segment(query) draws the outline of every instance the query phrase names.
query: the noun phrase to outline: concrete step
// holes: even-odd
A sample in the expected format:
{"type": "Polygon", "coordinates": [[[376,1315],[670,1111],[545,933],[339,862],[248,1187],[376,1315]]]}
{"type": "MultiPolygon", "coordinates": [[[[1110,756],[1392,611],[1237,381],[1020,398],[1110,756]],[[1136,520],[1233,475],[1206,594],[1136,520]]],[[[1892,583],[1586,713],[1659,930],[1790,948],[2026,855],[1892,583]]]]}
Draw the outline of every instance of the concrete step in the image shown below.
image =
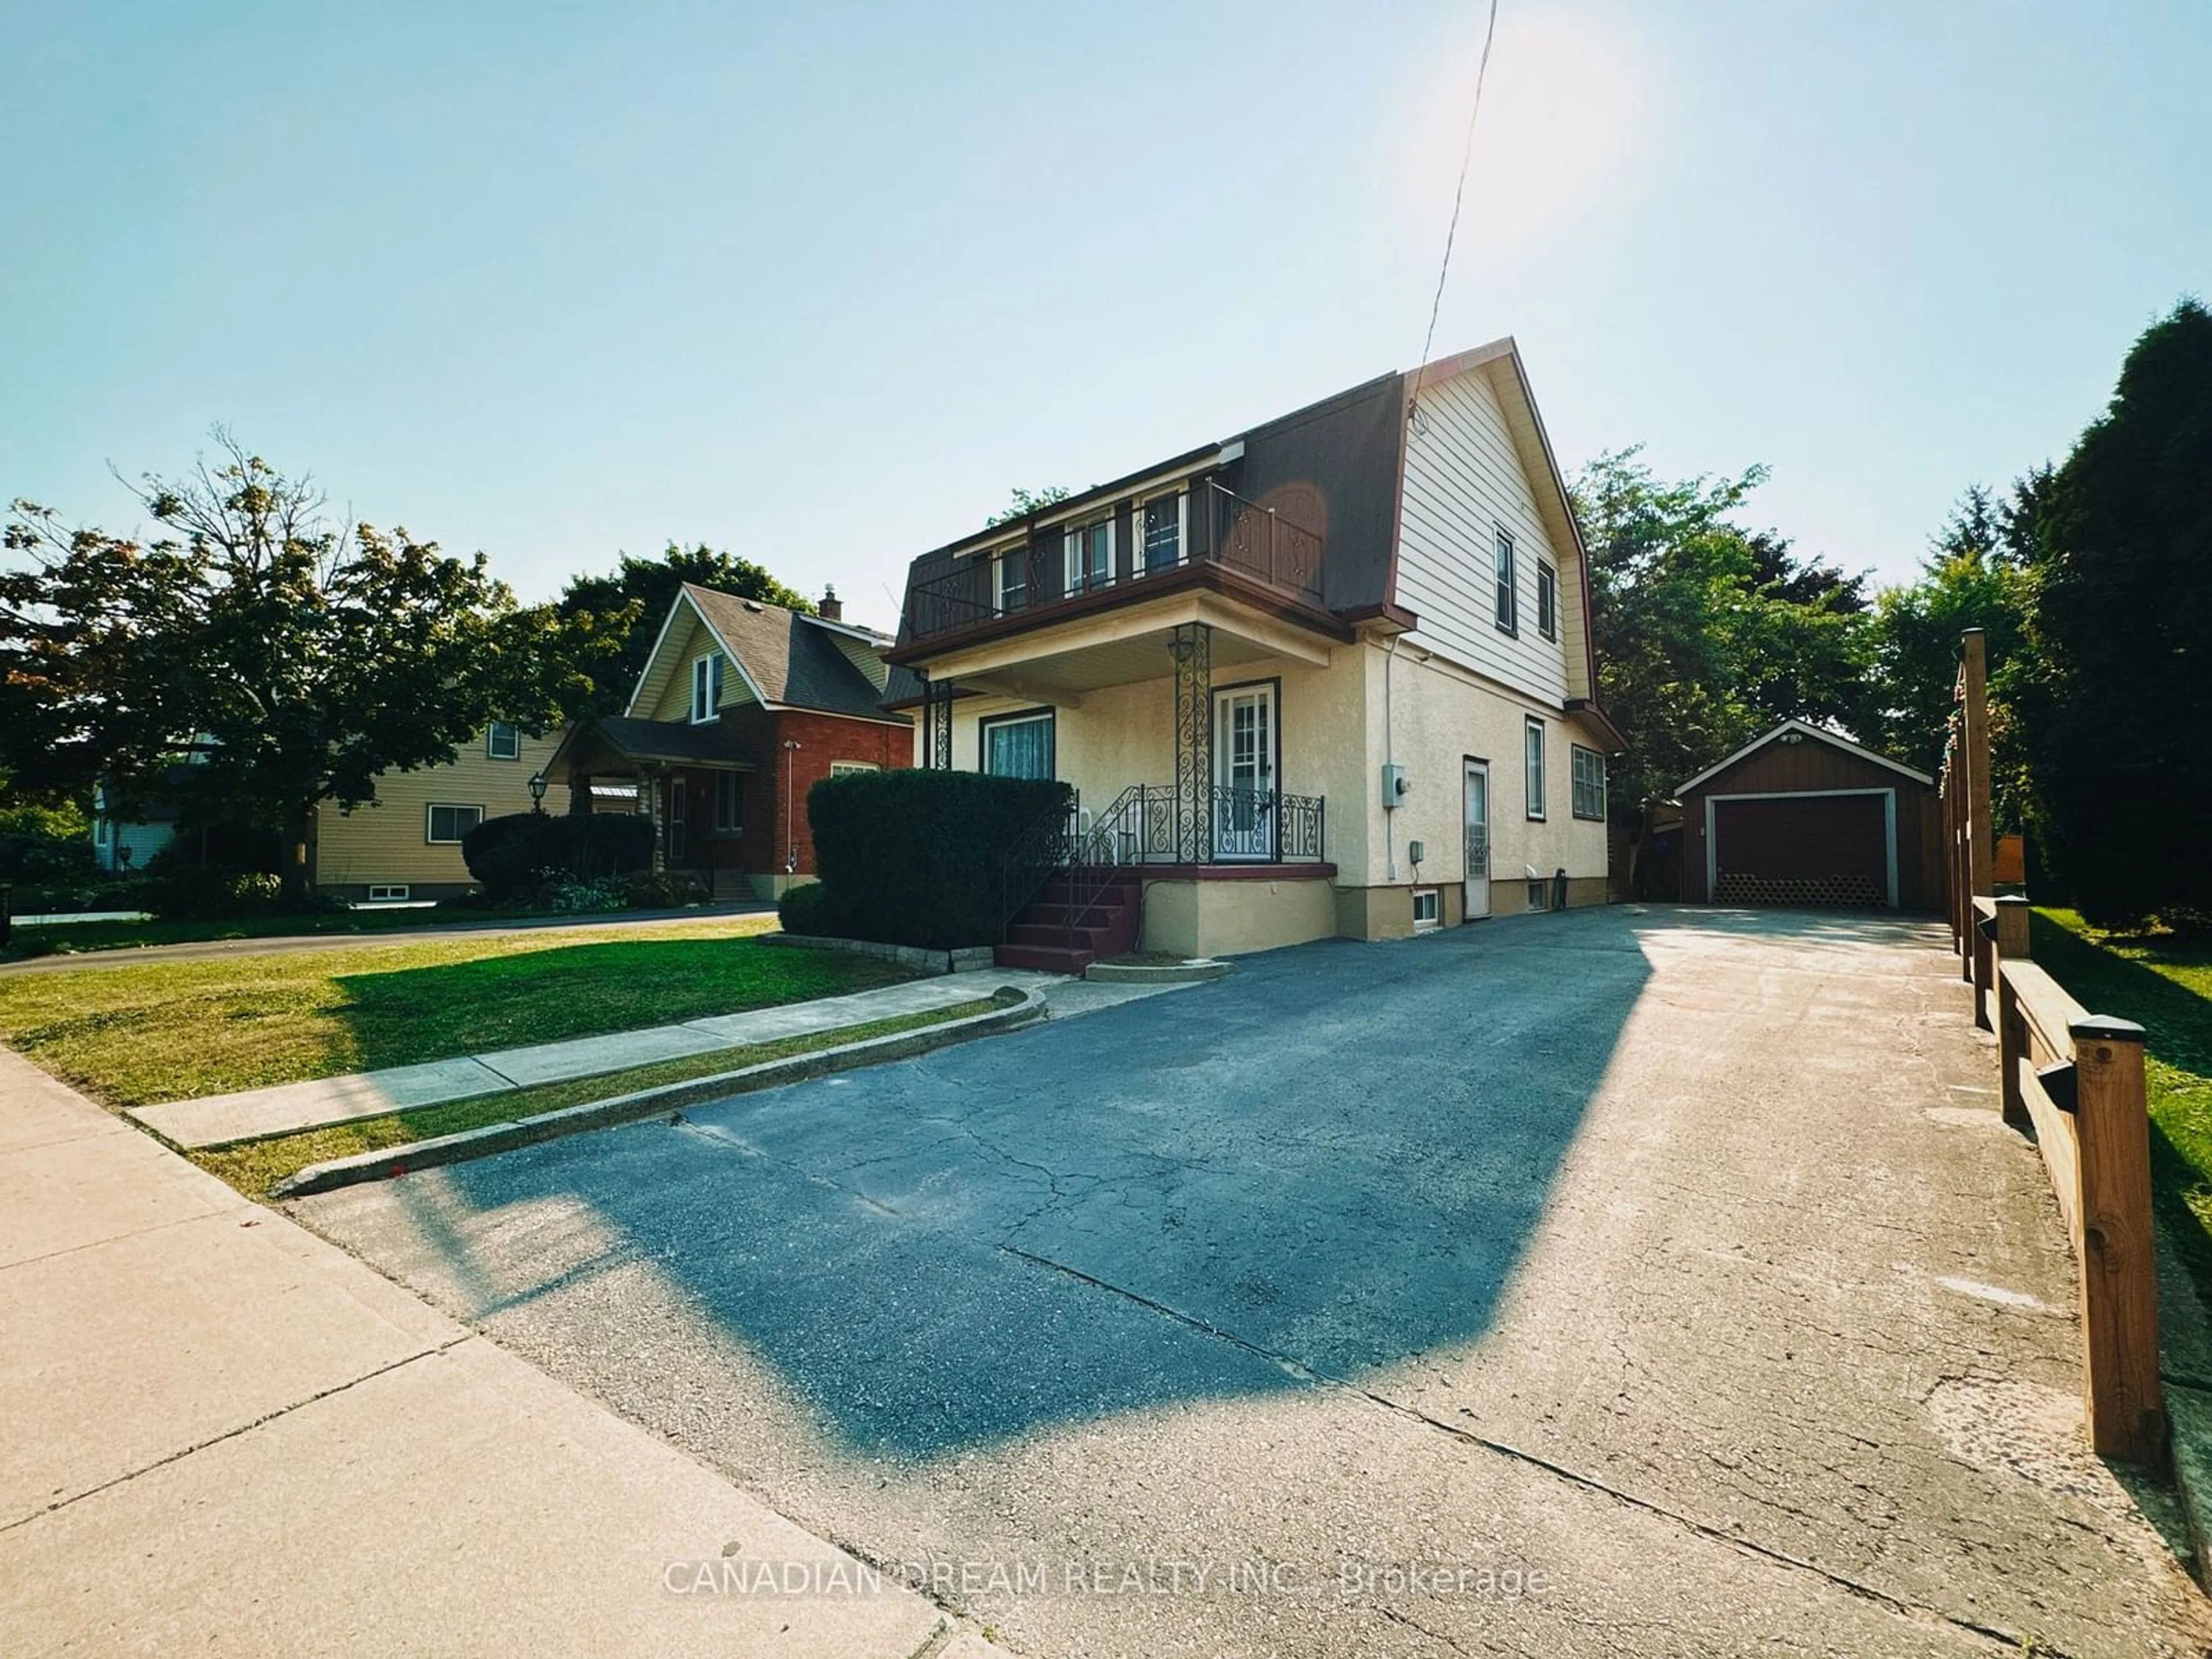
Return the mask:
{"type": "Polygon", "coordinates": [[[1085,950],[1095,955],[1113,953],[1117,930],[1102,926],[1089,926],[1070,929],[1060,923],[1039,923],[1025,918],[1008,927],[1006,943],[1015,945],[1047,948],[1069,946],[1085,950]]]}
{"type": "Polygon", "coordinates": [[[1085,950],[1053,946],[1010,944],[996,947],[994,957],[996,966],[1079,975],[1096,958],[1094,953],[1085,950]]]}

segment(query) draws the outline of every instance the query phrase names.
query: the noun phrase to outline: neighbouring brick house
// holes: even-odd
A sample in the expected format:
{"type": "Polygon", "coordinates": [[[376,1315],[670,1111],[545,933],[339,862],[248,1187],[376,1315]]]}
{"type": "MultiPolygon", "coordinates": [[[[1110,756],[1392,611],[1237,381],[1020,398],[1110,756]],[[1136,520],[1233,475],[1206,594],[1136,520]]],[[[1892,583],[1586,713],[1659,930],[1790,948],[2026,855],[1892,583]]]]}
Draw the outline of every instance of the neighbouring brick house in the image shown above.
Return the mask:
{"type": "Polygon", "coordinates": [[[641,810],[654,817],[659,864],[698,873],[718,896],[773,896],[815,871],[805,811],[806,793],[815,782],[843,771],[909,766],[915,748],[911,720],[884,704],[918,694],[918,681],[884,662],[890,637],[845,622],[833,592],[815,617],[688,584],[678,594],[623,714],[571,730],[546,767],[549,781],[568,787],[571,811],[641,810]]]}

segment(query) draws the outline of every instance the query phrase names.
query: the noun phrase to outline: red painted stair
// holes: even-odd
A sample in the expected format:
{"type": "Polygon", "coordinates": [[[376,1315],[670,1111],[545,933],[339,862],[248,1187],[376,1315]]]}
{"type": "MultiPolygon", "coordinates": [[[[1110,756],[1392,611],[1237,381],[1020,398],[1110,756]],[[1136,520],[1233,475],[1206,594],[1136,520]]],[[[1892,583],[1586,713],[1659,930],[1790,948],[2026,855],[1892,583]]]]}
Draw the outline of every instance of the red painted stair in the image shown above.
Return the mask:
{"type": "MultiPolygon", "coordinates": [[[[1135,947],[1140,925],[1140,887],[1136,877],[1108,876],[1075,917],[1070,914],[1084,898],[1064,875],[1050,879],[1008,927],[1006,941],[995,948],[994,961],[1000,966],[1079,975],[1093,961],[1125,953],[1135,947]]],[[[1088,893],[1091,882],[1081,884],[1088,893]]]]}

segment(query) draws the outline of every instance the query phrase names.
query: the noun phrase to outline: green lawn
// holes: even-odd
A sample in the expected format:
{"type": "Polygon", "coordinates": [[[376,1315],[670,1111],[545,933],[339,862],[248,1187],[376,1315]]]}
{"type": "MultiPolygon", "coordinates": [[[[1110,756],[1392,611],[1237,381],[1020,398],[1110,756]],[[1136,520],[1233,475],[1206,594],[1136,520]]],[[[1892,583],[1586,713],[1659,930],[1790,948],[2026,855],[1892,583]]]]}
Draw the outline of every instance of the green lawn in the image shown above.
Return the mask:
{"type": "Polygon", "coordinates": [[[602,1075],[420,1108],[301,1133],[191,1154],[193,1160],[250,1197],[263,1198],[276,1182],[313,1164],[513,1120],[786,1057],[992,1012],[1002,1004],[986,997],[955,1006],[755,1045],[746,1045],[602,1075]]]}
{"type": "Polygon", "coordinates": [[[501,922],[548,920],[547,913],[538,909],[456,906],[450,908],[349,910],[322,914],[285,914],[222,919],[89,922],[14,927],[9,945],[0,951],[0,962],[58,954],[99,951],[166,945],[290,936],[355,933],[377,935],[501,922]]]}
{"type": "Polygon", "coordinates": [[[825,996],[908,978],[890,964],[835,953],[766,948],[755,936],[775,927],[774,917],[752,916],[669,924],[653,929],[537,933],[0,975],[0,1040],[111,1106],[134,1106],[640,1027],[825,996]]]}
{"type": "Polygon", "coordinates": [[[2091,927],[2072,911],[2039,908],[2033,916],[2031,955],[2090,1011],[2132,1019],[2145,1026],[2148,1036],[2147,1074],[2154,1203],[2191,1267],[2201,1294],[2212,1293],[2212,940],[2105,934],[2091,927]]]}

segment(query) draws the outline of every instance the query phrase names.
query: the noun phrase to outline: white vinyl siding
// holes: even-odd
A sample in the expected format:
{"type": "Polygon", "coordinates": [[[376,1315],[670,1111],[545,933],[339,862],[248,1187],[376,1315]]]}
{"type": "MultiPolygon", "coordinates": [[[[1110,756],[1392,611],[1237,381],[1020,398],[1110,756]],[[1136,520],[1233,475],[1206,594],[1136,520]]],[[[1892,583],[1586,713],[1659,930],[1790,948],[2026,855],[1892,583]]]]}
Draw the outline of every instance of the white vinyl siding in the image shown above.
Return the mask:
{"type": "Polygon", "coordinates": [[[1397,599],[1421,619],[1410,640],[1553,707],[1573,694],[1565,653],[1581,651],[1579,611],[1564,608],[1578,580],[1545,526],[1502,407],[1484,369],[1474,368],[1420,389],[1419,419],[1408,425],[1401,525],[1397,599]],[[1538,618],[1537,570],[1542,566],[1559,573],[1558,639],[1546,639],[1534,626],[1505,627],[1538,618]],[[1516,617],[1499,618],[1496,587],[1498,537],[1502,532],[1514,544],[1516,617]]]}

